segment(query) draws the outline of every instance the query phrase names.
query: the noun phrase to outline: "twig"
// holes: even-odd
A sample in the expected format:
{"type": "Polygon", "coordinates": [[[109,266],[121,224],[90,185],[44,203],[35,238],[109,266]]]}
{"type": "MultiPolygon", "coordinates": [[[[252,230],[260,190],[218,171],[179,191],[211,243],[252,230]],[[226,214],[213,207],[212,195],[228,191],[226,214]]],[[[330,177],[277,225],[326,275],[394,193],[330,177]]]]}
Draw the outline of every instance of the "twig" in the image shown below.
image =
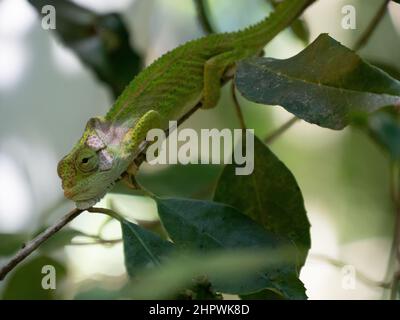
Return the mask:
{"type": "Polygon", "coordinates": [[[231,92],[235,108],[239,122],[240,123],[241,129],[245,130],[246,128],[246,126],[242,110],[241,111],[241,107],[237,97],[235,84],[233,81],[231,84],[231,92]]]}
{"type": "Polygon", "coordinates": [[[34,251],[43,243],[56,233],[71,221],[81,214],[84,210],[74,209],[64,216],[55,224],[51,226],[44,231],[35,238],[26,244],[22,249],[18,251],[12,259],[4,266],[0,270],[0,281],[4,279],[7,274],[34,251]]]}
{"type": "Polygon", "coordinates": [[[294,117],[293,117],[274,131],[264,139],[264,141],[266,144],[270,144],[274,142],[274,140],[284,133],[285,132],[295,124],[299,119],[300,118],[294,117]]]}
{"type": "Polygon", "coordinates": [[[206,34],[208,34],[215,33],[215,29],[212,26],[209,16],[208,4],[207,0],[194,0],[194,1],[196,7],[198,19],[203,30],[206,34]]]}
{"type": "Polygon", "coordinates": [[[67,245],[70,246],[78,246],[97,245],[112,245],[117,244],[122,242],[122,239],[99,239],[93,242],[73,242],[67,245]]]}
{"type": "Polygon", "coordinates": [[[380,7],[379,8],[373,19],[370,23],[367,28],[361,36],[354,46],[354,51],[358,51],[367,43],[369,39],[372,35],[376,28],[382,20],[386,13],[386,10],[388,5],[391,0],[384,0],[380,7]]]}

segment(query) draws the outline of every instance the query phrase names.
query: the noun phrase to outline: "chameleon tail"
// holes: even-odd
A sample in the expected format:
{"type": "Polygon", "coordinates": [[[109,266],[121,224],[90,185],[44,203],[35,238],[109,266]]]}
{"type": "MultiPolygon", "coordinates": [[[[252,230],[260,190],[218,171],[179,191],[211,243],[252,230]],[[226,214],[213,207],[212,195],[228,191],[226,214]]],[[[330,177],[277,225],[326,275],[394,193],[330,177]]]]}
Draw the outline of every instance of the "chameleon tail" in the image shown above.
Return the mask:
{"type": "Polygon", "coordinates": [[[266,44],[270,41],[293,21],[302,14],[305,8],[312,4],[316,0],[285,0],[277,6],[275,11],[268,16],[267,18],[256,24],[236,33],[238,41],[245,43],[246,47],[253,48],[257,51],[261,51],[266,44]]]}

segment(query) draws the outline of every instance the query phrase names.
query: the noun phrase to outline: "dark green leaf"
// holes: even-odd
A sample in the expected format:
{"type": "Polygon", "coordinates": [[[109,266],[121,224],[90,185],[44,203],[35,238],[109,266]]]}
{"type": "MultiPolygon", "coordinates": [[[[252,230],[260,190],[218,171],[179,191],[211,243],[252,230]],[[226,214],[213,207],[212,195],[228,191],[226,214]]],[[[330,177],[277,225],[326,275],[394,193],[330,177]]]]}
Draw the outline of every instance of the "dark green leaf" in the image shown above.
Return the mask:
{"type": "Polygon", "coordinates": [[[218,202],[225,203],[237,208],[270,231],[275,234],[288,239],[298,247],[302,252],[299,258],[298,269],[304,264],[306,256],[311,244],[309,231],[310,225],[307,217],[303,199],[300,189],[293,175],[290,171],[259,139],[255,137],[254,152],[254,172],[250,175],[235,175],[236,164],[226,166],[217,186],[214,200],[218,202]]]}
{"type": "Polygon", "coordinates": [[[58,289],[66,274],[66,269],[61,263],[51,258],[44,256],[38,256],[21,265],[10,275],[3,291],[3,299],[16,300],[26,299],[33,300],[50,300],[58,298],[58,289]],[[42,284],[42,279],[47,275],[42,272],[42,268],[47,265],[54,266],[56,273],[56,290],[48,289],[43,289],[42,284]]]}
{"type": "Polygon", "coordinates": [[[0,256],[8,256],[12,254],[22,248],[23,245],[29,237],[25,234],[9,234],[1,233],[0,236],[0,256]]]}
{"type": "MultiPolygon", "coordinates": [[[[183,199],[157,199],[158,209],[161,221],[172,239],[179,248],[186,250],[193,250],[203,252],[220,249],[231,250],[245,249],[250,251],[262,248],[279,251],[287,247],[288,243],[278,238],[233,207],[213,202],[183,199]]],[[[293,262],[266,272],[262,271],[249,273],[243,272],[242,277],[238,277],[229,281],[221,281],[211,278],[211,282],[217,291],[228,293],[248,293],[270,287],[278,290],[288,297],[293,298],[304,298],[304,288],[302,284],[297,278],[296,268],[293,262]]]]}
{"type": "Polygon", "coordinates": [[[28,0],[41,15],[43,5],[53,5],[56,10],[56,27],[55,31],[64,43],[64,44],[72,49],[88,67],[92,69],[98,78],[105,83],[110,86],[115,96],[118,96],[126,86],[140,70],[141,66],[141,57],[130,47],[128,31],[120,16],[116,14],[110,14],[100,15],[66,0],[28,0]]]}
{"type": "Polygon", "coordinates": [[[127,221],[123,221],[121,224],[123,238],[125,262],[126,268],[130,277],[135,277],[144,268],[152,268],[156,266],[159,266],[163,259],[164,259],[171,253],[174,248],[172,243],[161,238],[157,235],[138,226],[127,221]]]}
{"type": "Polygon", "coordinates": [[[323,127],[334,129],[341,129],[348,125],[352,114],[356,112],[372,112],[386,106],[395,105],[400,105],[400,82],[379,69],[360,59],[356,54],[333,39],[326,34],[321,34],[311,45],[294,57],[284,60],[280,60],[268,58],[256,58],[245,60],[239,63],[236,79],[236,83],[239,90],[246,98],[254,102],[272,105],[280,105],[300,118],[323,127]]]}

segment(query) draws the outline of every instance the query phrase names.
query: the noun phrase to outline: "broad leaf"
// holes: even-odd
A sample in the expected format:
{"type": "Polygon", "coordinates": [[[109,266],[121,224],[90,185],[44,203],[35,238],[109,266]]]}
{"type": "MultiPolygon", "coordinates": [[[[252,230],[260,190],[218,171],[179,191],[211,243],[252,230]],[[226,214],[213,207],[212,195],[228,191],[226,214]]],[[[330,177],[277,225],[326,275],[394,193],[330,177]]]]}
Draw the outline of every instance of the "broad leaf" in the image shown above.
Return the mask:
{"type": "Polygon", "coordinates": [[[123,239],[125,262],[126,268],[130,277],[134,277],[145,268],[152,268],[160,265],[163,260],[171,253],[174,248],[172,243],[161,238],[157,235],[138,226],[127,221],[123,221],[121,224],[123,239]]]}
{"type": "Polygon", "coordinates": [[[42,6],[49,5],[55,6],[56,12],[56,27],[55,31],[67,47],[72,49],[87,66],[92,69],[98,78],[105,83],[110,86],[115,96],[119,95],[125,87],[140,70],[141,66],[141,57],[130,47],[128,30],[120,16],[116,14],[107,14],[103,15],[97,14],[70,1],[64,0],[28,0],[41,15],[42,6]]]}
{"type": "MultiPolygon", "coordinates": [[[[205,252],[213,251],[218,249],[231,250],[245,249],[249,251],[263,249],[273,250],[278,253],[288,247],[288,243],[278,238],[233,207],[213,202],[183,199],[157,199],[158,209],[161,221],[174,242],[180,249],[187,250],[205,252]]],[[[299,299],[305,297],[303,285],[297,277],[295,264],[293,261],[272,270],[247,273],[244,271],[242,276],[228,281],[220,281],[211,278],[211,282],[217,291],[237,294],[254,292],[266,288],[274,288],[283,293],[286,297],[299,299]]]]}
{"type": "Polygon", "coordinates": [[[341,129],[348,125],[352,114],[356,112],[372,112],[386,106],[400,105],[400,82],[379,69],[365,62],[352,51],[325,34],[321,34],[311,45],[294,57],[284,60],[268,58],[256,58],[245,60],[239,63],[236,79],[236,84],[240,92],[248,99],[254,102],[272,105],[280,105],[300,118],[323,127],[334,129],[341,129]]]}
{"type": "Polygon", "coordinates": [[[293,175],[290,171],[259,139],[255,137],[254,152],[254,172],[250,175],[235,175],[235,164],[227,165],[224,170],[217,186],[214,201],[225,203],[237,208],[270,231],[275,234],[288,239],[298,247],[302,251],[298,265],[299,269],[304,264],[306,256],[311,244],[309,231],[310,225],[307,217],[303,198],[299,187],[293,175]]]}

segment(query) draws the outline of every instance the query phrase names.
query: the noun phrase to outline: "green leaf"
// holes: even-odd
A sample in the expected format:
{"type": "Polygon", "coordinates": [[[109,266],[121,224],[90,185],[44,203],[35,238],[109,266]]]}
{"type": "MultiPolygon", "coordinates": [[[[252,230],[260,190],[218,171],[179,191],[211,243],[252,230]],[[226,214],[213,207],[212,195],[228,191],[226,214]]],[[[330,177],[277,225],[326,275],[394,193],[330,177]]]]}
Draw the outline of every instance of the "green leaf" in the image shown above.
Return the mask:
{"type": "Polygon", "coordinates": [[[341,129],[348,125],[352,114],[356,112],[372,112],[386,106],[400,105],[400,82],[379,69],[365,62],[352,51],[325,34],[321,34],[311,45],[294,57],[284,60],[265,58],[256,58],[245,60],[239,63],[236,79],[237,89],[248,99],[254,102],[272,105],[280,105],[300,118],[323,127],[334,129],[341,129]]]}
{"type": "Polygon", "coordinates": [[[46,256],[38,256],[19,266],[9,277],[4,289],[2,298],[6,300],[51,300],[59,298],[58,293],[59,293],[58,289],[61,283],[66,277],[66,268],[58,261],[46,256]],[[47,273],[42,273],[42,268],[47,265],[54,266],[56,273],[55,272],[56,280],[56,290],[48,289],[43,289],[42,284],[42,279],[45,277],[47,273]]]}
{"type": "Polygon", "coordinates": [[[55,7],[56,11],[56,27],[55,31],[67,47],[71,48],[88,67],[93,70],[97,77],[103,82],[109,85],[116,97],[121,93],[126,86],[140,70],[142,64],[140,56],[130,46],[128,30],[120,16],[116,14],[97,14],[70,1],[64,0],[28,0],[41,15],[43,5],[51,5],[55,7]]]}
{"type": "MultiPolygon", "coordinates": [[[[120,298],[149,299],[170,299],[177,296],[177,294],[182,293],[182,288],[187,288],[194,293],[193,299],[201,299],[197,292],[193,292],[193,282],[195,282],[211,280],[212,287],[207,290],[213,292],[219,289],[218,283],[227,283],[243,277],[243,274],[256,272],[261,269],[263,270],[274,269],[278,265],[282,265],[288,262],[291,258],[292,250],[284,250],[280,251],[267,249],[259,249],[254,251],[242,250],[220,250],[209,252],[202,254],[177,255],[167,261],[160,267],[155,269],[151,269],[141,274],[139,281],[131,282],[121,290],[121,294],[120,298]],[[204,276],[208,274],[208,278],[204,276]]],[[[214,293],[214,298],[219,298],[214,293]]],[[[189,298],[187,293],[185,298],[189,298]]]]}
{"type": "Polygon", "coordinates": [[[12,234],[0,233],[0,257],[3,256],[8,256],[14,253],[20,249],[22,248],[23,244],[27,241],[28,237],[26,234],[12,234]]]}
{"type": "Polygon", "coordinates": [[[393,160],[400,160],[400,114],[392,110],[384,110],[386,109],[370,114],[359,114],[354,120],[356,125],[362,129],[380,146],[388,153],[393,160]]]}
{"type": "Polygon", "coordinates": [[[161,238],[157,235],[138,226],[127,221],[122,221],[121,224],[123,239],[125,262],[126,269],[130,277],[134,277],[145,268],[153,268],[160,265],[163,260],[173,251],[174,247],[172,243],[161,238]]]}
{"type": "MultiPolygon", "coordinates": [[[[192,251],[208,252],[219,249],[230,250],[246,249],[250,251],[262,249],[274,250],[278,252],[288,247],[288,243],[278,238],[233,207],[208,201],[181,199],[157,199],[158,209],[161,221],[174,242],[180,249],[192,251]]],[[[226,293],[241,294],[254,292],[269,287],[277,289],[287,297],[299,299],[305,297],[303,284],[297,278],[295,263],[293,262],[278,267],[273,270],[253,272],[249,273],[243,272],[242,277],[238,277],[229,281],[220,281],[216,279],[210,279],[216,290],[226,293]]]]}
{"type": "Polygon", "coordinates": [[[309,229],[310,229],[310,224],[307,217],[303,198],[299,187],[293,175],[290,171],[259,139],[255,137],[254,148],[254,172],[250,175],[235,175],[236,164],[227,165],[224,170],[217,185],[214,200],[218,202],[225,203],[237,208],[244,213],[273,233],[289,240],[302,251],[299,259],[298,266],[299,270],[305,261],[306,256],[311,244],[309,229]]]}

